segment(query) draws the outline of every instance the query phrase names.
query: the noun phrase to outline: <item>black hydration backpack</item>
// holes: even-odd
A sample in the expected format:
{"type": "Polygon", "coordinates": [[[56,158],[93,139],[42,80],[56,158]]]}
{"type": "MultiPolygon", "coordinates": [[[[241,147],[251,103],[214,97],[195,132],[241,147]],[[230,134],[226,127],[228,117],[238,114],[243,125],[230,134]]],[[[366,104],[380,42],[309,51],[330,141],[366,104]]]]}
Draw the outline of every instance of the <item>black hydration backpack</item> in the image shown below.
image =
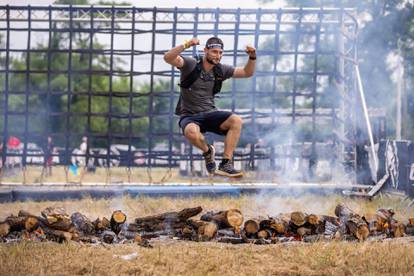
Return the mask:
{"type": "MultiPolygon", "coordinates": [[[[202,61],[203,61],[202,57],[195,57],[197,61],[197,63],[195,67],[191,73],[179,84],[180,87],[188,89],[200,76],[202,69],[202,61]]],[[[221,64],[218,64],[213,67],[214,80],[213,95],[215,95],[220,92],[224,78],[223,72],[222,69],[221,64]]]]}
{"type": "MultiPolygon", "coordinates": [[[[202,69],[202,57],[198,56],[194,58],[197,60],[197,64],[193,70],[184,80],[180,82],[179,86],[186,89],[190,88],[193,83],[200,77],[202,69]]],[[[223,70],[222,69],[221,64],[218,64],[213,67],[214,81],[213,91],[213,95],[215,95],[220,92],[224,78],[223,70]]],[[[176,106],[175,113],[176,115],[180,115],[181,97],[181,95],[176,106]]]]}

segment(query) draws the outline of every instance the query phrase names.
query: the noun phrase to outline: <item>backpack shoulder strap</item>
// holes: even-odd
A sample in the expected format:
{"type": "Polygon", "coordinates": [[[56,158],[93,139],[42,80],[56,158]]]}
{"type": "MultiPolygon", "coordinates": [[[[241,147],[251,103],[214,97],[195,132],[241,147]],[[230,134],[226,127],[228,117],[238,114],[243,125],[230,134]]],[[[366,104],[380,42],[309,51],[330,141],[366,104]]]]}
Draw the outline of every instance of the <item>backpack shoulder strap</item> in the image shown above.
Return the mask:
{"type": "Polygon", "coordinates": [[[179,85],[180,87],[188,89],[197,79],[200,76],[202,68],[202,58],[197,57],[199,56],[196,57],[197,63],[195,67],[191,73],[183,80],[181,81],[179,85]]]}
{"type": "Polygon", "coordinates": [[[220,91],[222,87],[222,83],[224,80],[224,76],[222,67],[220,63],[213,67],[214,78],[215,78],[213,90],[213,95],[215,95],[220,92],[220,91]]]}

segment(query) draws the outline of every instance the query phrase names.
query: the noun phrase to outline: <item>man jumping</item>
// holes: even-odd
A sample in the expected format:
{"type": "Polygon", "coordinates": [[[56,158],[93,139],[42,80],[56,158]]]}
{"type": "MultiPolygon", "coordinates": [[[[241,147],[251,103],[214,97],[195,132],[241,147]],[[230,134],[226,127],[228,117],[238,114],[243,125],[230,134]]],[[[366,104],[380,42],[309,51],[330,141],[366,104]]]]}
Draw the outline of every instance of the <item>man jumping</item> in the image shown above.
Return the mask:
{"type": "Polygon", "coordinates": [[[206,162],[207,171],[211,174],[215,173],[219,175],[231,177],[241,177],[244,173],[234,169],[232,161],[233,153],[239,140],[242,126],[242,119],[237,115],[230,112],[217,110],[214,101],[215,94],[219,92],[223,81],[229,78],[244,78],[251,77],[255,71],[256,49],[248,45],[245,50],[249,57],[247,62],[244,67],[235,67],[220,63],[223,53],[223,43],[221,39],[216,37],[212,37],[207,40],[204,50],[204,55],[200,60],[190,57],[186,57],[179,55],[185,50],[200,43],[199,39],[193,38],[169,50],[164,56],[164,60],[168,63],[178,68],[181,72],[180,83],[181,91],[179,100],[176,109],[176,115],[180,115],[179,125],[188,141],[203,152],[203,156],[206,162]],[[212,145],[207,144],[202,133],[211,132],[221,135],[225,135],[223,158],[216,171],[215,150],[212,145]]]}

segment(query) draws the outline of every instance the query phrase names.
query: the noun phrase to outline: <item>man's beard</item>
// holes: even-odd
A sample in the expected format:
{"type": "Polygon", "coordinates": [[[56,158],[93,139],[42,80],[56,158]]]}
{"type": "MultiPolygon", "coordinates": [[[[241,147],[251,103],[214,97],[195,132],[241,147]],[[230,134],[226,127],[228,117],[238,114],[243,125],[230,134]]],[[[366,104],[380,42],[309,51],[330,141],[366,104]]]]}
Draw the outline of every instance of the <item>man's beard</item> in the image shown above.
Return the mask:
{"type": "Polygon", "coordinates": [[[215,59],[210,58],[207,54],[206,58],[207,62],[211,64],[212,65],[216,65],[220,63],[220,60],[218,59],[217,63],[213,60],[215,59]]]}

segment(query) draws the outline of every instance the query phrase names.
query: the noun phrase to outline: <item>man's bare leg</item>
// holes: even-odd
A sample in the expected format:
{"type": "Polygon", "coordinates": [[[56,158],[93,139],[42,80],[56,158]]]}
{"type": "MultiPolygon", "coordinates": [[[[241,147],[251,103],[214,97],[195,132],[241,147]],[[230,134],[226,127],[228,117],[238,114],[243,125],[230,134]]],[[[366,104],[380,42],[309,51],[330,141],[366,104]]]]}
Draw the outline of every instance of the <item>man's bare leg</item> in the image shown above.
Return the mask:
{"type": "Polygon", "coordinates": [[[190,123],[185,127],[184,134],[191,144],[198,148],[203,152],[203,156],[205,160],[206,164],[206,168],[209,174],[213,174],[214,173],[216,169],[215,156],[215,150],[213,146],[207,144],[204,138],[204,135],[201,133],[200,128],[197,124],[193,123],[190,123]]]}
{"type": "Polygon", "coordinates": [[[232,177],[243,177],[243,172],[234,169],[233,165],[231,161],[235,149],[238,143],[240,136],[242,125],[242,120],[238,115],[232,114],[226,121],[221,124],[220,129],[223,130],[227,130],[227,134],[224,141],[224,149],[223,158],[216,173],[223,176],[232,177]]]}
{"type": "Polygon", "coordinates": [[[242,120],[238,115],[232,114],[226,121],[221,124],[220,129],[224,130],[228,130],[227,134],[224,141],[224,148],[223,159],[232,159],[234,151],[235,150],[239,140],[241,132],[242,124],[242,120]]]}
{"type": "Polygon", "coordinates": [[[200,128],[197,124],[193,123],[189,123],[185,128],[184,133],[185,136],[191,144],[200,149],[203,153],[208,151],[208,146],[206,142],[205,143],[204,135],[200,132],[200,128]]]}

